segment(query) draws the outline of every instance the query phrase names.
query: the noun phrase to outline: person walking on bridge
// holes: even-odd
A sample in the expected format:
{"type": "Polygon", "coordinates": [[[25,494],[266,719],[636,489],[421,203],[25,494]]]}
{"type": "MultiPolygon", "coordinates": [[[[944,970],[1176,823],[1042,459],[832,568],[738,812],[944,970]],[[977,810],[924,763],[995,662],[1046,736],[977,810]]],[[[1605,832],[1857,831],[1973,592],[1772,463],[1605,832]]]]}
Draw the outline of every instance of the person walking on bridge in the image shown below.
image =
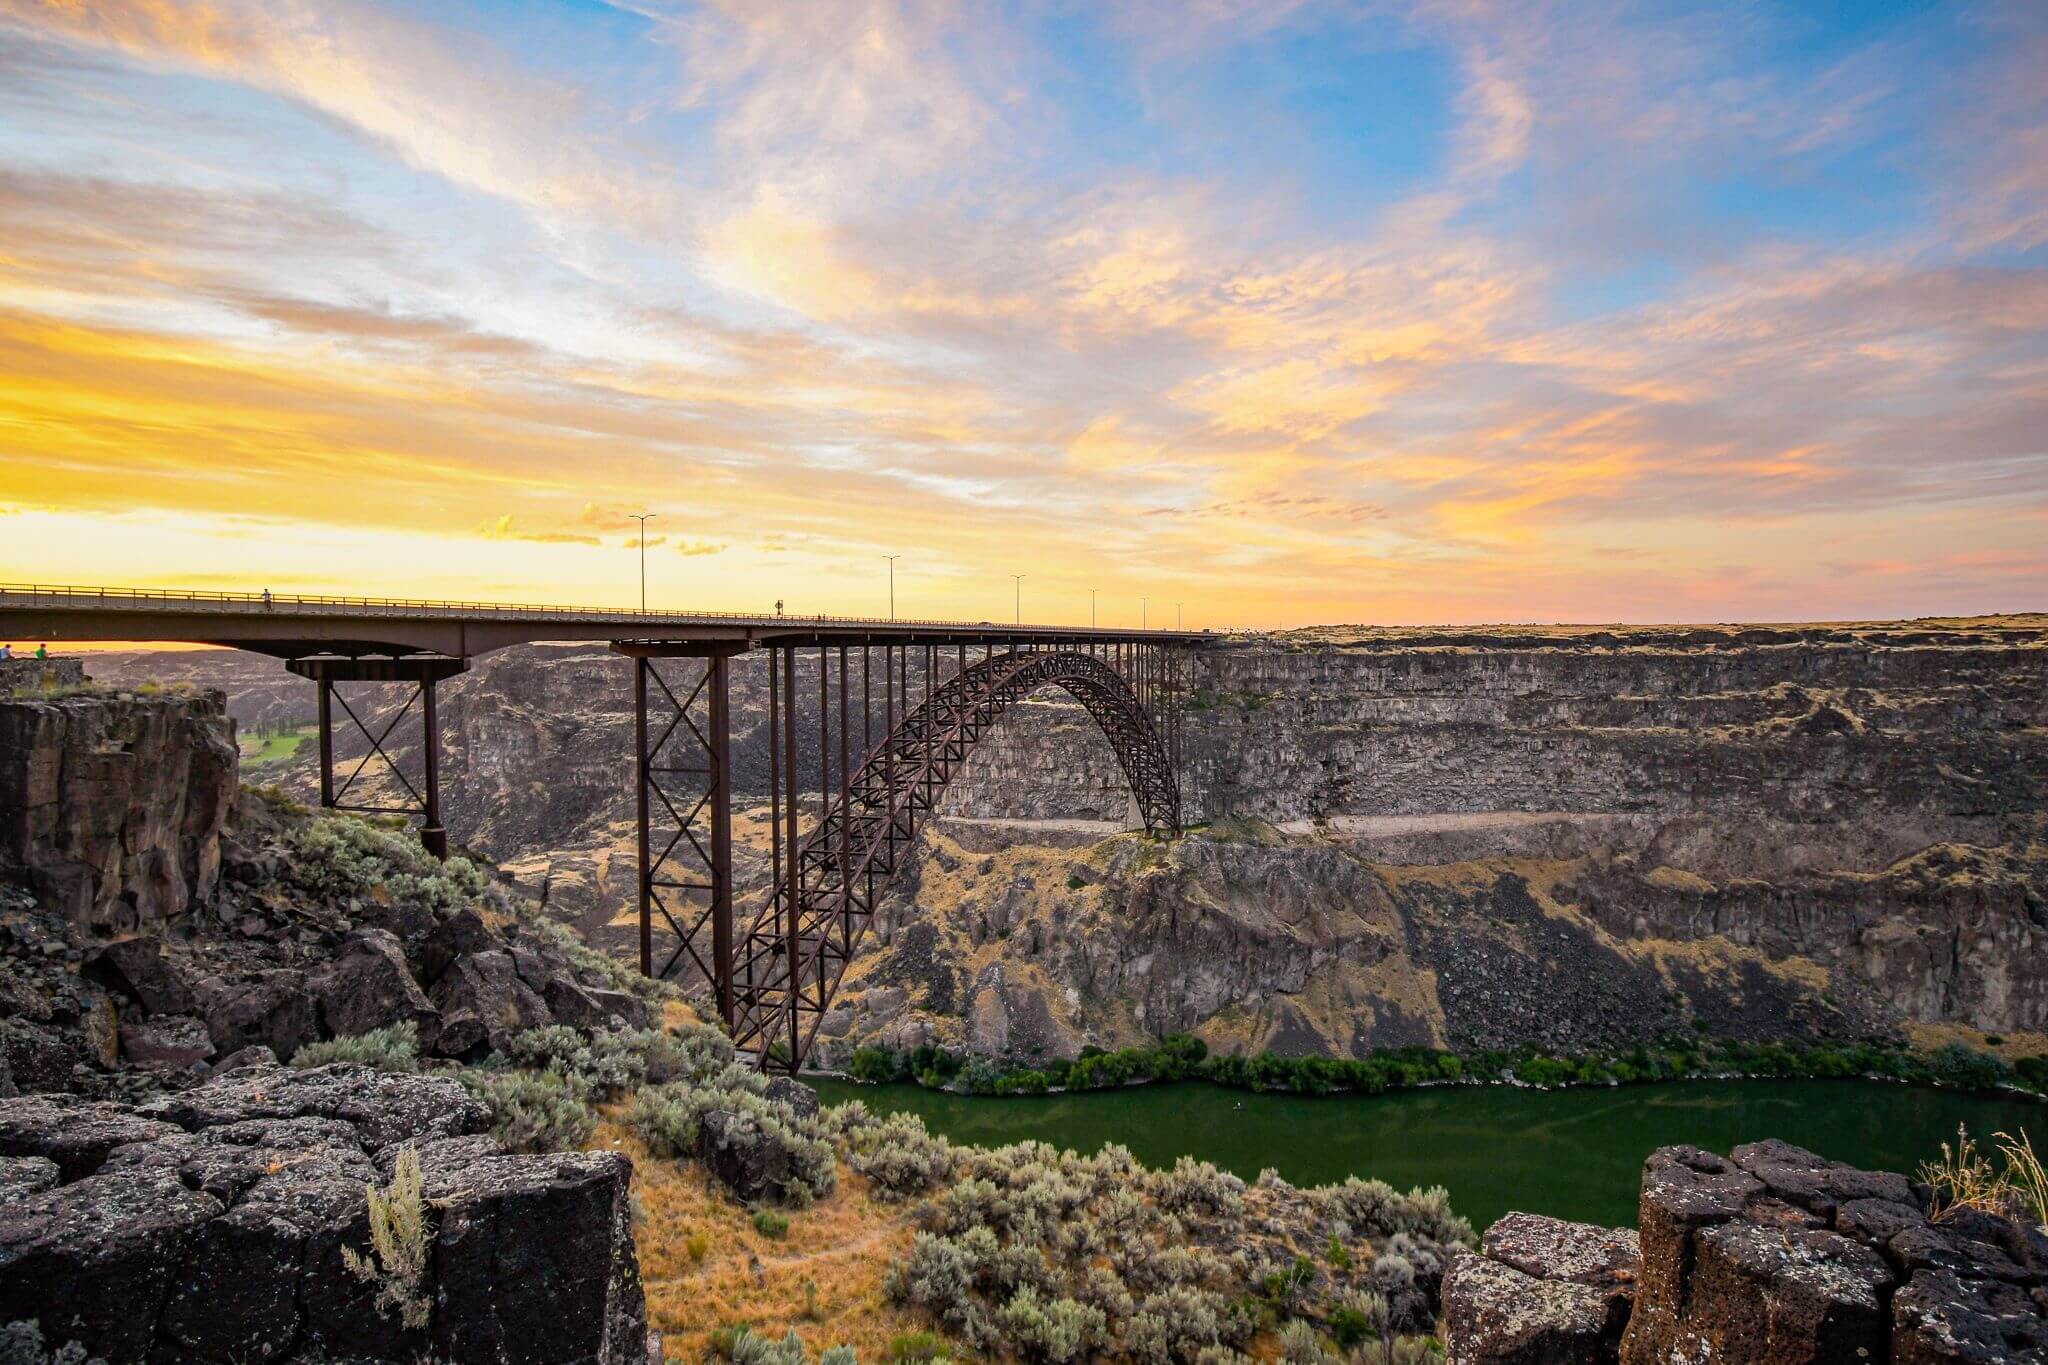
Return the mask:
{"type": "Polygon", "coordinates": [[[11,642],[6,644],[0,644],[0,660],[10,660],[13,658],[11,642]]]}
{"type": "Polygon", "coordinates": [[[267,611],[272,608],[272,595],[271,590],[266,587],[262,592],[262,604],[267,611]]]}
{"type": "Polygon", "coordinates": [[[47,660],[49,656],[48,648],[40,642],[37,646],[34,657],[39,660],[47,660]]]}

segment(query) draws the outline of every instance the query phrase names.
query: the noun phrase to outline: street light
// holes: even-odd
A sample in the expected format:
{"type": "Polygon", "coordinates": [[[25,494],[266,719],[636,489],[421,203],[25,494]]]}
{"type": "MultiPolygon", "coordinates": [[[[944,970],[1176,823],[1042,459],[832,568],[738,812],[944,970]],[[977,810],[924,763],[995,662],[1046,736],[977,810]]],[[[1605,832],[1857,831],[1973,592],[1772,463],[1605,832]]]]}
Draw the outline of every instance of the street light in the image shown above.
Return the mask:
{"type": "Polygon", "coordinates": [[[894,621],[895,617],[894,590],[893,584],[894,566],[895,561],[901,557],[900,553],[883,556],[888,562],[889,586],[889,620],[894,621]]]}
{"type": "Polygon", "coordinates": [[[1021,573],[1012,573],[1012,577],[1015,590],[1015,624],[1021,624],[1021,581],[1028,575],[1021,573]]]}
{"type": "Polygon", "coordinates": [[[646,611],[646,578],[645,573],[646,521],[660,515],[655,513],[627,514],[639,522],[640,546],[640,610],[643,615],[646,611]]]}
{"type": "Polygon", "coordinates": [[[1091,629],[1096,628],[1097,622],[1097,615],[1096,600],[1098,589],[1090,588],[1091,606],[1091,629]]]}
{"type": "Polygon", "coordinates": [[[1148,628],[1148,598],[1141,597],[1141,630],[1148,628]]]}
{"type": "Polygon", "coordinates": [[[1182,608],[1184,604],[1180,602],[1176,602],[1176,630],[1183,630],[1182,608]]]}

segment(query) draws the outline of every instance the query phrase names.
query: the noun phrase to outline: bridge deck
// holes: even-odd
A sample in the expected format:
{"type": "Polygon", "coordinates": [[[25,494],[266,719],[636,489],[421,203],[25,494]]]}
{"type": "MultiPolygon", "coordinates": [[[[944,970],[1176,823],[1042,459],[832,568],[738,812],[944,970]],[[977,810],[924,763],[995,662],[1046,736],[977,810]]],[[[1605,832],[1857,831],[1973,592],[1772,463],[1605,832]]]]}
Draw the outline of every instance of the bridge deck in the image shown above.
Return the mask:
{"type": "Polygon", "coordinates": [[[996,644],[1020,642],[1192,644],[1216,638],[1207,632],[1099,628],[981,622],[557,607],[484,602],[110,588],[0,583],[0,640],[147,641],[220,644],[283,657],[432,653],[460,659],[525,642],[586,640],[718,646],[741,649],[773,644],[996,644]]]}

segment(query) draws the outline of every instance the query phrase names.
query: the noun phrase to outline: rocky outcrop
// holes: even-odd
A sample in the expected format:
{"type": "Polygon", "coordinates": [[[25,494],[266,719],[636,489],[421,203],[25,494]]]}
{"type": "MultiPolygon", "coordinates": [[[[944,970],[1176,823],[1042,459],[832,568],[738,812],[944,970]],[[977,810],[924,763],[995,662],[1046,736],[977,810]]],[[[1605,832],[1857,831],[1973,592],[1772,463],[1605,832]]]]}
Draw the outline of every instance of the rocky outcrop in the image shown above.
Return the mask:
{"type": "Polygon", "coordinates": [[[237,796],[237,770],[232,728],[219,693],[0,696],[0,878],[29,886],[44,904],[97,931],[126,932],[170,921],[211,895],[220,869],[220,838],[237,796]]]}
{"type": "Polygon", "coordinates": [[[1447,1272],[1443,1289],[1449,1357],[1464,1364],[1546,1361],[1674,1365],[1684,1362],[1961,1362],[2048,1361],[2048,1234],[2028,1220],[1968,1207],[1934,1210],[1928,1189],[1895,1174],[1862,1171],[1776,1140],[1739,1146],[1728,1158],[1687,1146],[1659,1149],[1645,1163],[1639,1215],[1639,1268],[1636,1235],[1515,1214],[1487,1231],[1481,1256],[1461,1258],[1447,1272]]]}
{"type": "Polygon", "coordinates": [[[1621,1338],[1628,1321],[1641,1259],[1640,1244],[1635,1233],[1516,1212],[1493,1224],[1484,1235],[1480,1254],[1459,1256],[1445,1272],[1442,1295],[1452,1365],[1608,1365],[1618,1359],[1621,1338]]]}
{"type": "Polygon", "coordinates": [[[510,1157],[480,1134],[487,1113],[455,1081],[336,1066],[296,1072],[272,1066],[250,1068],[142,1109],[50,1096],[0,1101],[0,1167],[24,1186],[0,1211],[0,1323],[33,1322],[51,1346],[73,1343],[109,1362],[169,1359],[226,1363],[326,1359],[639,1365],[647,1356],[644,1310],[631,1231],[630,1161],[614,1152],[510,1157]],[[420,1152],[432,1248],[417,1296],[432,1307],[424,1325],[410,1325],[345,1263],[343,1252],[372,1257],[365,1185],[388,1182],[401,1149],[420,1152]]]}

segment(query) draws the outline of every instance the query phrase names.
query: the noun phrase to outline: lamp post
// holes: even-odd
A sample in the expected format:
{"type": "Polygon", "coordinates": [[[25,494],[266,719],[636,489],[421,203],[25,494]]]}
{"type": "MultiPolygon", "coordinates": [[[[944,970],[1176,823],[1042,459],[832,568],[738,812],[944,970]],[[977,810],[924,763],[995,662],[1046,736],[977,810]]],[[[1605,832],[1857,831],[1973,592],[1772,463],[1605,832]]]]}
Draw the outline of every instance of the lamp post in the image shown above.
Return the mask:
{"type": "Polygon", "coordinates": [[[1145,597],[1141,597],[1141,630],[1148,629],[1148,607],[1149,599],[1145,597]]]}
{"type": "Polygon", "coordinates": [[[1015,624],[1021,624],[1021,581],[1028,575],[1021,573],[1014,573],[1011,575],[1015,592],[1015,624]]]}
{"type": "Polygon", "coordinates": [[[643,615],[646,611],[646,579],[645,575],[646,521],[660,515],[655,513],[628,514],[639,522],[640,550],[640,610],[643,615]]]}
{"type": "Polygon", "coordinates": [[[1090,624],[1092,629],[1096,628],[1097,622],[1097,606],[1096,601],[1098,589],[1090,588],[1091,608],[1091,619],[1090,624]]]}
{"type": "Polygon", "coordinates": [[[1184,629],[1183,624],[1182,609],[1184,604],[1180,602],[1176,602],[1176,630],[1184,629]]]}
{"type": "Polygon", "coordinates": [[[894,589],[893,582],[895,561],[901,557],[900,553],[883,556],[888,561],[889,589],[889,620],[893,622],[895,618],[894,589]]]}

